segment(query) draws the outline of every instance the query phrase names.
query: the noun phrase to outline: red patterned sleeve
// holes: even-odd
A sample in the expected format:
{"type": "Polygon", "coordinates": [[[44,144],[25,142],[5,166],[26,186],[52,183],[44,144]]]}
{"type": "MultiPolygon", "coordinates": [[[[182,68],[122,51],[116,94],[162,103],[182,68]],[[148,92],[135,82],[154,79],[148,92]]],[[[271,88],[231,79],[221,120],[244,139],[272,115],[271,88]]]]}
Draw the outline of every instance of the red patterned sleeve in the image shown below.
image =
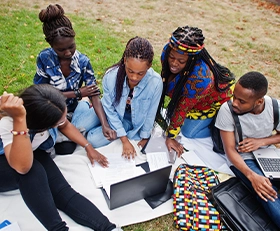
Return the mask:
{"type": "Polygon", "coordinates": [[[171,116],[170,124],[167,130],[167,136],[171,138],[176,138],[176,136],[180,133],[181,127],[183,124],[186,117],[187,112],[189,111],[197,104],[198,100],[195,98],[191,98],[181,97],[181,99],[180,99],[172,117],[171,116]]]}

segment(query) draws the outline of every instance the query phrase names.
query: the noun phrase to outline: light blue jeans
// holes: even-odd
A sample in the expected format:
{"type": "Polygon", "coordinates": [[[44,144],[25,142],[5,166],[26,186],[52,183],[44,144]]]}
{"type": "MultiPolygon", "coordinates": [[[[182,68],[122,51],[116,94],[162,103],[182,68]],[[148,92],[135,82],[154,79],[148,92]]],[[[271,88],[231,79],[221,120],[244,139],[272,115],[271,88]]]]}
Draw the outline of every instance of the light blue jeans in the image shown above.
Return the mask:
{"type": "Polygon", "coordinates": [[[85,101],[80,101],[73,114],[72,120],[71,123],[77,128],[81,131],[83,130],[86,132],[87,132],[91,129],[96,127],[100,125],[100,123],[99,119],[96,114],[93,107],[90,107],[89,103],[85,101]]]}
{"type": "MultiPolygon", "coordinates": [[[[87,132],[87,140],[91,143],[94,148],[98,148],[109,144],[112,141],[110,141],[104,136],[102,131],[102,127],[99,122],[99,126],[95,127],[91,129],[87,132]]],[[[124,130],[127,132],[133,129],[133,126],[131,120],[131,113],[125,113],[124,118],[122,122],[124,130]]]]}
{"type": "Polygon", "coordinates": [[[209,124],[211,123],[212,119],[213,118],[202,120],[195,120],[186,118],[182,127],[181,128],[181,132],[185,137],[190,138],[203,138],[210,137],[210,133],[209,124]]]}
{"type": "MultiPolygon", "coordinates": [[[[80,130],[84,130],[85,131],[87,140],[91,143],[94,148],[98,148],[109,144],[111,141],[107,140],[107,138],[103,135],[102,128],[100,121],[93,108],[89,106],[89,103],[85,101],[80,101],[78,105],[73,114],[72,120],[72,124],[80,130]]],[[[126,132],[133,129],[133,126],[131,120],[131,114],[129,113],[125,113],[123,121],[123,126],[126,132]]]]}
{"type": "MultiPolygon", "coordinates": [[[[262,199],[256,194],[256,196],[258,200],[262,205],[268,214],[272,219],[276,225],[280,228],[280,194],[278,193],[278,198],[273,202],[269,200],[266,202],[262,199]]],[[[235,175],[241,179],[253,192],[254,190],[251,183],[245,175],[241,173],[238,169],[231,165],[231,169],[235,175]]],[[[260,168],[255,160],[245,160],[245,162],[250,169],[256,173],[260,175],[265,176],[264,175],[260,168]]],[[[280,183],[280,182],[275,181],[271,180],[274,190],[278,192],[280,183]]]]}

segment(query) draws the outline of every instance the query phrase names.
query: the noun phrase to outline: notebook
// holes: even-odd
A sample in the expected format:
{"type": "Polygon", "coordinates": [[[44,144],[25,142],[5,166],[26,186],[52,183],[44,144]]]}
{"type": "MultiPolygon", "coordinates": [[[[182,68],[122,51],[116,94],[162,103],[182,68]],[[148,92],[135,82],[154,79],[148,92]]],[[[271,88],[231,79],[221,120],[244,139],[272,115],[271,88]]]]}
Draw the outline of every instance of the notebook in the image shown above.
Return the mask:
{"type": "Polygon", "coordinates": [[[253,152],[254,155],[259,165],[265,176],[271,179],[280,179],[280,149],[270,148],[262,148],[264,149],[259,149],[253,152]]]}
{"type": "Polygon", "coordinates": [[[134,177],[117,183],[111,184],[110,189],[110,198],[107,194],[106,190],[103,188],[101,189],[110,210],[117,208],[142,199],[146,199],[165,192],[169,181],[169,177],[172,166],[168,164],[168,166],[134,177]]]}

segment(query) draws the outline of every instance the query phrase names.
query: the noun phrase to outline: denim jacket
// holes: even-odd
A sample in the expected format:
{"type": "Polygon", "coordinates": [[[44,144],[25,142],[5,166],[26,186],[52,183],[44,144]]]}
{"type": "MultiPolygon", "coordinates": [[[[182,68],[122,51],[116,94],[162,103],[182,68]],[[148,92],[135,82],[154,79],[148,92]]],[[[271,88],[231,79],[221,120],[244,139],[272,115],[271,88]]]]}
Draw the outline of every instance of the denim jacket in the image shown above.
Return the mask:
{"type": "Polygon", "coordinates": [[[104,109],[107,116],[108,121],[112,129],[116,131],[118,137],[126,136],[130,139],[137,140],[145,138],[149,138],[154,125],[155,117],[162,91],[163,86],[161,76],[151,68],[149,69],[144,77],[134,89],[133,97],[131,103],[131,116],[133,127],[134,128],[126,133],[122,123],[124,116],[126,105],[127,98],[130,90],[127,81],[127,76],[125,79],[123,86],[123,90],[121,98],[119,104],[117,105],[114,104],[114,100],[116,96],[115,92],[116,80],[118,68],[113,68],[108,71],[105,75],[102,82],[103,86],[103,97],[101,100],[104,109]]]}

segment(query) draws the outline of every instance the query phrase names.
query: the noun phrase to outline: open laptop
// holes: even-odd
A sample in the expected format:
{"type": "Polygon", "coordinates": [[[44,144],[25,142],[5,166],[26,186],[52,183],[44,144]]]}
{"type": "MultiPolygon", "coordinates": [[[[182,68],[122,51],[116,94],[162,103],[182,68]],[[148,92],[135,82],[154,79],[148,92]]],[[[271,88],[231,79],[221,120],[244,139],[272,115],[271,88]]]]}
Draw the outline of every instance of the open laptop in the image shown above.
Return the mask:
{"type": "Polygon", "coordinates": [[[274,148],[262,148],[264,149],[259,149],[253,152],[254,155],[259,165],[265,176],[271,179],[279,179],[280,181],[280,149],[274,148]]]}
{"type": "MultiPolygon", "coordinates": [[[[141,152],[145,154],[151,152],[166,152],[167,157],[170,164],[174,164],[177,156],[177,153],[173,149],[169,152],[165,143],[165,138],[162,136],[158,137],[155,137],[149,138],[148,142],[146,144],[142,149],[141,152]]],[[[181,136],[177,136],[176,139],[179,143],[180,142],[181,136]]]]}
{"type": "Polygon", "coordinates": [[[106,191],[102,187],[102,192],[104,196],[110,210],[114,209],[127,204],[143,199],[146,199],[165,192],[169,181],[169,177],[171,170],[172,166],[168,164],[168,166],[158,169],[154,171],[148,172],[142,175],[116,183],[112,184],[110,187],[110,199],[108,196],[106,191]]]}

